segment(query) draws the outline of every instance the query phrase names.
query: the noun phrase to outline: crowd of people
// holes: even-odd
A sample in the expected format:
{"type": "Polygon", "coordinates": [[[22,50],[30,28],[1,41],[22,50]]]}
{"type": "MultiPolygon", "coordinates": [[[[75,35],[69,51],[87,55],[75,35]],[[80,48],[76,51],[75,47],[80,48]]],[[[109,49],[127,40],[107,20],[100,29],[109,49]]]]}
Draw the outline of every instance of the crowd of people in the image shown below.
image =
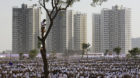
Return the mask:
{"type": "Polygon", "coordinates": [[[43,64],[38,62],[40,61],[38,60],[39,61],[35,60],[21,60],[23,61],[19,60],[11,60],[3,59],[5,60],[1,60],[0,63],[0,78],[42,78],[43,76],[43,71],[42,66],[43,64]]]}
{"type": "MultiPolygon", "coordinates": [[[[97,57],[95,58],[80,58],[62,59],[49,59],[49,78],[140,78],[140,59],[136,58],[138,59],[119,58],[117,57],[113,58],[97,57]]],[[[43,64],[41,59],[33,60],[10,60],[4,59],[0,61],[0,78],[42,78],[44,77],[43,68],[43,64]]]]}
{"type": "Polygon", "coordinates": [[[53,73],[55,77],[53,78],[59,78],[59,74],[61,76],[60,74],[62,74],[63,76],[63,74],[67,76],[67,77],[63,77],[61,78],[65,78],[69,77],[72,78],[140,78],[140,59],[134,59],[118,58],[87,58],[89,59],[84,59],[80,60],[76,59],[71,61],[72,60],[65,62],[67,61],[61,61],[51,62],[50,64],[50,68],[53,73]]]}

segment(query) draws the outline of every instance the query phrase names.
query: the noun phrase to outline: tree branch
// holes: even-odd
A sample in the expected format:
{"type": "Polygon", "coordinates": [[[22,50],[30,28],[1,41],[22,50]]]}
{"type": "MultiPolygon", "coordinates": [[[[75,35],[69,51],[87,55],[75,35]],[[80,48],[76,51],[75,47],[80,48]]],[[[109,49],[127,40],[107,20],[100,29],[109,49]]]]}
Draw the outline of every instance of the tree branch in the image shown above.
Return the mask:
{"type": "Polygon", "coordinates": [[[50,31],[53,25],[53,21],[50,21],[50,24],[48,29],[44,37],[42,38],[45,39],[47,38],[50,31]]]}
{"type": "Polygon", "coordinates": [[[43,0],[42,4],[39,0],[39,3],[45,10],[50,19],[51,19],[51,15],[50,17],[49,11],[46,7],[46,5],[45,0],[43,0]]]}
{"type": "Polygon", "coordinates": [[[73,1],[74,0],[69,0],[65,8],[58,8],[61,10],[65,10],[70,6],[73,1]]]}
{"type": "Polygon", "coordinates": [[[51,5],[52,3],[52,8],[54,8],[54,0],[52,0],[51,5]]]}
{"type": "Polygon", "coordinates": [[[44,37],[43,37],[43,39],[46,39],[53,25],[53,22],[56,17],[59,11],[61,11],[61,10],[66,10],[70,5],[72,3],[73,0],[69,0],[65,8],[61,8],[61,6],[59,7],[59,9],[58,9],[58,4],[59,4],[60,0],[54,1],[54,5],[55,7],[52,10],[50,15],[51,15],[51,18],[50,18],[50,24],[48,29],[44,37]],[[55,11],[54,16],[52,16],[53,15],[53,13],[55,11]],[[54,9],[56,9],[54,10],[54,9]]]}
{"type": "Polygon", "coordinates": [[[52,10],[50,14],[51,17],[55,9],[54,2],[54,0],[52,0],[52,10]]]}
{"type": "Polygon", "coordinates": [[[52,18],[52,20],[54,20],[60,10],[58,10],[60,9],[56,10],[55,14],[52,18]]]}
{"type": "Polygon", "coordinates": [[[42,40],[38,35],[38,40],[41,41],[42,40]]]}

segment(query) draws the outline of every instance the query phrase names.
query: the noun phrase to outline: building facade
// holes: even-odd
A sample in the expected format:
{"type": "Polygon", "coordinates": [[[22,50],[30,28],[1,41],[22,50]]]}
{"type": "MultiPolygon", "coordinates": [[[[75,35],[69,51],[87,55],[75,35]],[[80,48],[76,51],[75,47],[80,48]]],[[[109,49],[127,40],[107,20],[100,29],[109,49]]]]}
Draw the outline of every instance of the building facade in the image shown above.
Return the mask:
{"type": "Polygon", "coordinates": [[[100,19],[101,15],[99,14],[94,14],[92,18],[93,18],[93,23],[92,21],[93,25],[93,29],[92,27],[93,32],[92,30],[93,36],[92,35],[93,39],[92,37],[93,42],[91,42],[95,44],[92,44],[94,52],[97,53],[95,52],[100,52],[100,51],[101,46],[100,48],[101,44],[100,40],[101,42],[101,37],[100,33],[101,29],[100,25],[101,23],[100,24],[101,18],[100,19]],[[95,47],[95,45],[96,45],[96,46],[95,47]]]}
{"type": "MultiPolygon", "coordinates": [[[[56,17],[52,28],[50,33],[49,34],[47,41],[47,50],[48,52],[55,51],[59,53],[62,53],[75,50],[76,42],[75,44],[74,40],[77,40],[74,38],[78,35],[80,35],[81,32],[80,31],[76,32],[76,30],[81,30],[82,32],[82,27],[85,27],[86,23],[85,22],[87,21],[82,21],[82,20],[86,20],[86,16],[85,19],[83,19],[82,15],[82,13],[80,17],[77,17],[75,16],[77,13],[71,10],[66,10],[68,11],[63,11],[59,12],[58,16],[56,17]],[[78,29],[78,27],[80,28],[81,26],[81,29],[78,29]],[[80,24],[76,24],[76,22],[78,23],[80,24]],[[74,19],[77,18],[79,19],[74,19]],[[77,33],[79,34],[75,34],[76,33],[77,33]],[[85,23],[82,23],[83,22],[85,23]]],[[[80,45],[80,43],[76,43],[78,44],[80,45]]],[[[83,30],[86,31],[86,30],[87,29],[83,30]]],[[[82,38],[81,42],[83,40],[82,38]]],[[[85,35],[84,33],[83,35],[85,35]]],[[[84,40],[86,40],[85,38],[84,40]]]]}
{"type": "Polygon", "coordinates": [[[74,15],[74,50],[82,50],[82,45],[83,43],[87,43],[87,15],[85,14],[78,13],[74,15]]]}
{"type": "Polygon", "coordinates": [[[47,45],[47,51],[49,52],[53,51],[61,53],[61,52],[65,51],[65,50],[67,46],[66,44],[68,43],[66,43],[67,41],[66,33],[67,35],[66,30],[66,22],[67,24],[66,17],[66,11],[63,11],[59,12],[59,13],[55,19],[54,22],[53,26],[48,36],[47,43],[46,47],[47,45]]]}
{"type": "Polygon", "coordinates": [[[135,47],[140,48],[140,45],[139,41],[140,43],[140,38],[139,37],[137,38],[133,38],[131,39],[132,47],[133,48],[137,48],[135,47]]]}
{"type": "Polygon", "coordinates": [[[22,4],[22,7],[20,8],[13,8],[13,19],[12,34],[12,52],[15,53],[24,52],[22,53],[27,53],[31,50],[33,49],[37,49],[38,47],[38,41],[37,36],[41,35],[39,33],[41,32],[39,31],[40,25],[40,16],[41,18],[40,14],[41,10],[40,12],[40,8],[38,8],[38,7],[34,5],[30,7],[29,8],[26,4],[22,4]]]}
{"type": "Polygon", "coordinates": [[[120,47],[121,49],[121,54],[125,54],[129,52],[127,51],[131,49],[131,41],[130,20],[130,9],[122,7],[123,6],[113,6],[112,9],[103,9],[101,12],[101,14],[94,14],[93,17],[93,44],[94,50],[92,51],[97,52],[103,52],[103,54],[106,50],[110,50],[108,51],[113,52],[113,49],[117,47],[120,47]]]}

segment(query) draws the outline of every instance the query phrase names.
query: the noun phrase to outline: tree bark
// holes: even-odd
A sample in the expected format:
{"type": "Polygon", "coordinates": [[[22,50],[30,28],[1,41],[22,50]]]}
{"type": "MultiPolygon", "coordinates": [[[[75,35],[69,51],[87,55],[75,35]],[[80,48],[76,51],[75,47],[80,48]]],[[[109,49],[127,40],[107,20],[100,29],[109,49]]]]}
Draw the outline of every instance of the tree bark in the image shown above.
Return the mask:
{"type": "Polygon", "coordinates": [[[41,42],[42,46],[40,50],[43,62],[44,66],[43,64],[44,73],[43,71],[44,77],[44,78],[48,78],[49,72],[48,67],[49,69],[48,62],[46,54],[46,46],[44,34],[45,27],[44,29],[40,28],[42,29],[41,32],[41,37],[43,38],[38,37],[41,42]]]}
{"type": "Polygon", "coordinates": [[[44,66],[43,65],[44,73],[45,78],[48,78],[49,72],[48,67],[49,69],[48,62],[46,55],[46,51],[45,44],[45,40],[42,40],[42,47],[40,51],[41,51],[41,55],[43,60],[44,66]]]}

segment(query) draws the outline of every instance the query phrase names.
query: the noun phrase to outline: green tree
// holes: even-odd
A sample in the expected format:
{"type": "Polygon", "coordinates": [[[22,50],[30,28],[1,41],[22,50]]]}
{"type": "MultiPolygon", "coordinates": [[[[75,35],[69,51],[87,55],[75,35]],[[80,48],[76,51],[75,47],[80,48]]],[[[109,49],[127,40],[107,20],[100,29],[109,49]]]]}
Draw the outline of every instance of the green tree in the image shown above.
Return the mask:
{"type": "Polygon", "coordinates": [[[107,49],[104,54],[105,57],[109,52],[109,50],[107,49]]]}
{"type": "Polygon", "coordinates": [[[121,48],[119,47],[117,47],[112,50],[119,56],[120,52],[121,52],[121,48]]]}
{"type": "Polygon", "coordinates": [[[37,56],[38,52],[35,48],[33,51],[32,49],[29,53],[29,58],[32,59],[33,59],[37,56]]]}
{"type": "MultiPolygon", "coordinates": [[[[48,61],[46,55],[46,43],[45,43],[48,36],[52,28],[54,21],[54,20],[60,11],[64,10],[68,10],[66,9],[74,4],[73,3],[77,2],[75,1],[81,1],[79,0],[40,0],[38,1],[41,7],[45,10],[46,14],[48,17],[49,23],[48,28],[45,33],[42,31],[41,32],[41,36],[42,37],[38,36],[39,41],[41,41],[42,47],[40,49],[41,55],[43,60],[44,66],[43,65],[44,69],[45,78],[48,78],[49,73],[48,68],[48,61]],[[49,5],[50,4],[52,9],[50,9],[52,10],[48,9],[47,5],[49,5]]],[[[101,5],[102,1],[103,2],[108,0],[91,0],[93,1],[92,4],[92,5],[96,6],[94,5],[101,5]]]]}
{"type": "Polygon", "coordinates": [[[52,51],[50,54],[50,58],[52,59],[56,59],[57,55],[56,56],[56,51],[52,51]]]}
{"type": "Polygon", "coordinates": [[[126,58],[130,58],[131,56],[132,55],[128,54],[127,53],[126,58]]]}
{"type": "Polygon", "coordinates": [[[23,53],[21,51],[19,54],[19,59],[22,60],[23,58],[23,53]]]}
{"type": "Polygon", "coordinates": [[[140,53],[140,49],[138,48],[134,48],[131,50],[129,50],[129,54],[132,55],[130,56],[135,58],[137,54],[138,56],[140,53]]]}
{"type": "MultiPolygon", "coordinates": [[[[87,52],[89,51],[87,51],[90,46],[90,44],[88,43],[82,43],[82,57],[83,59],[83,55],[85,54],[89,55],[88,54],[87,52]]],[[[88,57],[88,56],[87,55],[87,57],[88,57]]]]}

